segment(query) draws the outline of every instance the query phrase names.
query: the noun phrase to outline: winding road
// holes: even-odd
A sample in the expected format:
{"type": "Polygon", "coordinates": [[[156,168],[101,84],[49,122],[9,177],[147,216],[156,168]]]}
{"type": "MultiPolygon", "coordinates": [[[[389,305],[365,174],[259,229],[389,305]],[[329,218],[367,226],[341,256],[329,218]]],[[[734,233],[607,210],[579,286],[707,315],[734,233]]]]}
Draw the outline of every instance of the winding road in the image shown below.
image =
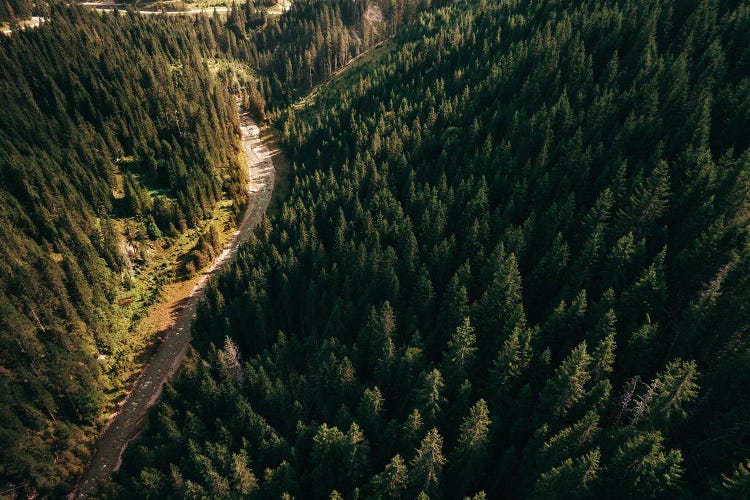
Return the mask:
{"type": "Polygon", "coordinates": [[[269,139],[258,134],[258,128],[245,113],[241,113],[238,104],[243,146],[248,159],[250,197],[243,217],[231,239],[222,252],[204,272],[176,315],[173,323],[154,356],[138,377],[131,390],[104,427],[96,443],[96,450],[85,471],[69,498],[86,498],[95,494],[99,481],[106,480],[120,467],[123,453],[129,442],[135,438],[145,422],[149,409],[159,398],[164,382],[175,373],[189,346],[191,324],[195,316],[198,301],[202,298],[207,280],[235,257],[240,244],[249,237],[254,226],[260,222],[269,204],[275,181],[275,171],[269,139]]]}
{"type": "MultiPolygon", "coordinates": [[[[182,15],[211,14],[215,11],[222,14],[228,13],[229,9],[227,6],[219,6],[215,6],[183,10],[170,11],[163,8],[155,10],[134,10],[143,15],[156,15],[160,14],[171,15],[182,15]]],[[[128,7],[132,7],[136,4],[117,3],[112,0],[103,0],[101,1],[80,2],[78,4],[90,7],[99,12],[111,12],[117,9],[124,13],[128,7]]],[[[158,3],[163,4],[175,3],[179,0],[167,0],[158,3]]]]}

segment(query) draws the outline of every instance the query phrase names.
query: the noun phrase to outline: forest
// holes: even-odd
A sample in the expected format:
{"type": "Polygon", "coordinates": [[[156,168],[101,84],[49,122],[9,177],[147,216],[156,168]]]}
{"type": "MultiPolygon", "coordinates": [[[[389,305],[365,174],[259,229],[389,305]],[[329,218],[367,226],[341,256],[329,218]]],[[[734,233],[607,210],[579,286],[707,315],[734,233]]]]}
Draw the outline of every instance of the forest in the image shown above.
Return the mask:
{"type": "Polygon", "coordinates": [[[4,21],[9,22],[17,21],[30,18],[32,16],[34,9],[34,2],[30,0],[5,0],[0,3],[0,22],[4,21]]]}
{"type": "Polygon", "coordinates": [[[400,27],[416,19],[420,12],[430,9],[432,5],[429,0],[295,0],[284,15],[276,17],[269,15],[267,5],[253,0],[247,0],[243,3],[233,3],[226,19],[214,16],[201,19],[199,35],[208,49],[218,57],[242,62],[254,70],[254,77],[241,86],[247,99],[246,105],[258,119],[273,121],[287,106],[304,97],[318,85],[327,81],[354,59],[393,36],[400,27]]]}
{"type": "Polygon", "coordinates": [[[300,54],[296,31],[280,44],[298,52],[288,72],[233,43],[243,27],[230,23],[224,43],[213,19],[214,40],[236,57],[256,63],[268,99],[292,164],[291,192],[278,213],[265,220],[236,262],[212,283],[192,329],[194,353],[151,412],[147,429],[131,447],[105,496],[217,498],[742,498],[750,485],[750,346],[748,337],[750,154],[750,5],[747,1],[605,0],[575,1],[458,0],[414,15],[346,69],[325,53],[300,54]],[[295,90],[316,87],[313,98],[295,102],[295,90]]]}
{"type": "MultiPolygon", "coordinates": [[[[128,326],[115,300],[131,263],[117,220],[134,219],[141,239],[169,239],[195,228],[223,195],[244,204],[233,91],[255,117],[276,127],[291,164],[289,193],[220,276],[211,282],[192,329],[193,350],[150,414],[142,436],[128,447],[121,469],[99,492],[104,498],[744,498],[750,490],[750,112],[750,2],[746,0],[298,0],[281,16],[253,0],[232,4],[226,16],[139,16],[130,7],[104,15],[74,6],[0,0],[0,22],[45,13],[44,25],[0,37],[0,454],[0,495],[56,497],[69,493],[91,452],[89,444],[118,373],[128,362],[128,326]]],[[[211,256],[212,227],[195,248],[196,263],[211,256]]]]}
{"type": "MultiPolygon", "coordinates": [[[[57,497],[69,493],[93,452],[93,440],[124,389],[142,354],[133,330],[140,313],[132,311],[130,290],[154,242],[167,247],[188,231],[201,231],[197,242],[185,255],[180,272],[191,276],[216,255],[219,237],[216,224],[203,225],[221,197],[230,200],[236,213],[246,200],[246,174],[238,162],[236,95],[260,119],[275,114],[357,56],[382,41],[404,23],[416,17],[416,7],[406,3],[385,12],[358,2],[299,1],[282,17],[268,16],[268,2],[235,4],[227,16],[139,16],[130,4],[106,14],[54,2],[11,1],[0,4],[0,21],[10,21],[12,35],[0,37],[0,236],[0,447],[0,495],[57,497]],[[40,28],[20,30],[16,23],[37,14],[47,19],[40,28]],[[284,73],[286,62],[296,52],[307,54],[294,73],[284,73]],[[236,66],[250,69],[251,78],[238,78],[236,66]]],[[[159,269],[159,276],[148,278],[157,283],[175,278],[159,269]]],[[[143,307],[158,299],[158,284],[143,307]]]]}
{"type": "Polygon", "coordinates": [[[98,416],[113,391],[114,380],[133,363],[129,342],[129,325],[116,299],[135,263],[128,249],[142,240],[173,237],[196,225],[225,193],[234,199],[237,207],[245,201],[245,174],[239,163],[235,102],[202,63],[202,46],[190,24],[148,20],[126,15],[101,15],[82,9],[57,6],[43,27],[0,37],[0,445],[0,489],[13,488],[18,493],[67,494],[90,453],[88,447],[98,416]],[[123,235],[116,222],[126,217],[133,221],[134,235],[123,235]]]}

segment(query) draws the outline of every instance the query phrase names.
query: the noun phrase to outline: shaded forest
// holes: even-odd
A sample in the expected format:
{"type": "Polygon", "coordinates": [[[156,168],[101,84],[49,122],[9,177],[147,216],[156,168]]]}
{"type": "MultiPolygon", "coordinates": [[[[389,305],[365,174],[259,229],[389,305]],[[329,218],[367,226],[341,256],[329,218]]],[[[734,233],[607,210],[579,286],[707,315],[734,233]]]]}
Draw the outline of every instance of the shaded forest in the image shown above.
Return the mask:
{"type": "Polygon", "coordinates": [[[129,15],[101,15],[77,8],[55,7],[44,27],[0,37],[0,444],[0,485],[22,488],[15,493],[67,494],[89,452],[86,447],[115,376],[133,361],[127,347],[129,326],[114,301],[129,267],[128,244],[116,228],[115,217],[132,217],[139,222],[143,239],[175,236],[205,217],[224,193],[243,204],[246,173],[239,166],[235,102],[202,62],[202,46],[189,23],[141,18],[129,15]]]}
{"type": "Polygon", "coordinates": [[[269,16],[263,2],[248,1],[233,5],[225,20],[217,16],[202,18],[200,36],[209,51],[219,56],[243,61],[256,71],[255,77],[247,87],[247,106],[258,119],[272,118],[294,100],[306,95],[314,86],[326,81],[353,59],[395,34],[401,26],[416,19],[419,13],[432,7],[430,0],[382,0],[374,1],[332,0],[297,0],[292,2],[290,10],[281,16],[269,16]]]}
{"type": "MultiPolygon", "coordinates": [[[[750,4],[745,1],[598,0],[583,2],[462,1],[423,15],[333,81],[312,101],[284,112],[279,122],[292,163],[292,190],[279,215],[267,220],[240,253],[238,261],[211,285],[192,331],[197,354],[165,393],[140,441],[129,449],[110,495],[147,497],[382,498],[567,498],[742,497],[750,483],[748,296],[748,190],[750,186],[750,4]]],[[[304,84],[305,75],[294,62],[288,80],[304,84]]],[[[323,60],[320,78],[337,69],[323,60]]]]}
{"type": "Polygon", "coordinates": [[[34,2],[30,0],[5,0],[0,3],[0,22],[6,21],[7,22],[12,22],[24,19],[29,19],[34,12],[34,2]]]}

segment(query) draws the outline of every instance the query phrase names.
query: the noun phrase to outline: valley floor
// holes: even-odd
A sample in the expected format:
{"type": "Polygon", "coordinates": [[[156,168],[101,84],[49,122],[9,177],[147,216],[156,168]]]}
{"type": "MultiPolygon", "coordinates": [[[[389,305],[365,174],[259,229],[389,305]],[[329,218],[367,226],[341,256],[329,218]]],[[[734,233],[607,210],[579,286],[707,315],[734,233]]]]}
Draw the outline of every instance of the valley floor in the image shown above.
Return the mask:
{"type": "Polygon", "coordinates": [[[250,198],[241,222],[223,251],[205,271],[193,280],[169,287],[165,294],[166,299],[153,308],[150,316],[155,316],[168,323],[162,326],[164,339],[151,359],[116,412],[111,415],[96,444],[96,451],[72,495],[86,497],[95,493],[99,481],[107,479],[120,466],[122,454],[130,441],[137,435],[145,420],[149,408],[158,400],[163,384],[178,368],[189,346],[191,324],[194,318],[198,301],[202,298],[204,287],[209,278],[235,257],[240,244],[249,237],[253,229],[261,220],[271,200],[277,169],[286,166],[269,130],[258,133],[259,129],[246,114],[240,113],[243,149],[248,157],[250,198]]]}

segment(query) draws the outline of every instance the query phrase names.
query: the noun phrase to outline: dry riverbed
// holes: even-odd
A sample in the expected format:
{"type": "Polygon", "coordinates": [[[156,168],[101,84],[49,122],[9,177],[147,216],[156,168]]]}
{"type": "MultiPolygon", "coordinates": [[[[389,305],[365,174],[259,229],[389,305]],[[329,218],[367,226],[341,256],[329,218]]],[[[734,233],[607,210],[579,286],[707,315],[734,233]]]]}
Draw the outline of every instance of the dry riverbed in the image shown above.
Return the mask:
{"type": "Polygon", "coordinates": [[[134,439],[144,424],[149,409],[158,399],[164,382],[175,373],[189,347],[190,328],[195,315],[197,303],[202,298],[207,280],[235,257],[240,243],[249,237],[254,226],[260,222],[270,203],[276,177],[276,168],[284,168],[286,164],[269,131],[261,131],[245,113],[240,113],[243,148],[247,157],[249,172],[249,201],[242,219],[228,244],[208,269],[199,276],[192,287],[178,286],[169,288],[166,293],[167,298],[155,307],[151,315],[157,318],[154,326],[163,332],[164,339],[126,397],[110,417],[97,440],[95,453],[70,497],[89,497],[95,493],[99,482],[110,478],[112,473],[119,468],[123,453],[128,443],[134,439]]]}

